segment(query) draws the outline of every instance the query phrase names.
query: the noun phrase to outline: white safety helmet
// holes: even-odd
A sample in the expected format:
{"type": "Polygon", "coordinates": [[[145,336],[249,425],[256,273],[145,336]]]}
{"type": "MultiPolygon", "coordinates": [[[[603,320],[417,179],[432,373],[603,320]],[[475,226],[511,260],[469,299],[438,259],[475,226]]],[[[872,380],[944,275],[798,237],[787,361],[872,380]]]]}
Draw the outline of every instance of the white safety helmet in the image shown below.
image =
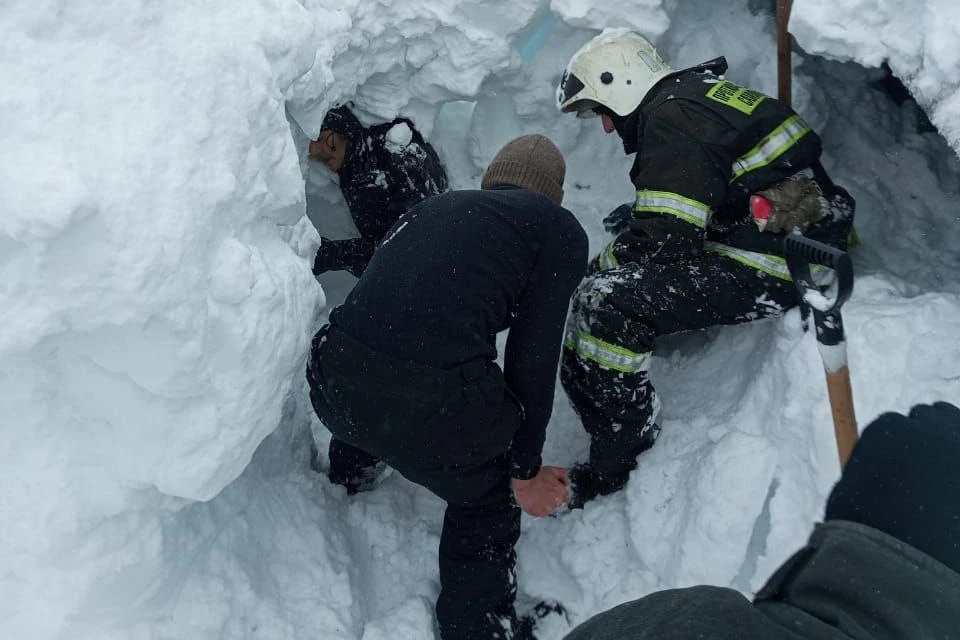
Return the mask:
{"type": "Polygon", "coordinates": [[[674,72],[663,60],[650,42],[638,34],[625,29],[608,29],[587,43],[573,55],[563,75],[557,90],[557,99],[560,110],[565,113],[576,112],[579,117],[592,117],[596,115],[592,109],[602,105],[620,117],[626,117],[638,107],[648,92],[660,79],[674,72]]]}

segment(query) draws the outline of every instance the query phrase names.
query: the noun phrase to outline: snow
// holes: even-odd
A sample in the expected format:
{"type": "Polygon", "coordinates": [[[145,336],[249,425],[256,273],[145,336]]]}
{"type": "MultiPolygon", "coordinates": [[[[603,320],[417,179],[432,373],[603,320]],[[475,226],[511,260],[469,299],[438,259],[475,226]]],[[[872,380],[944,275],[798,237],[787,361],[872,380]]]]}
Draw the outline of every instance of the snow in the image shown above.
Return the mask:
{"type": "Polygon", "coordinates": [[[848,361],[845,342],[840,342],[834,345],[827,345],[823,344],[818,341],[817,347],[824,365],[824,368],[827,373],[834,373],[839,371],[848,365],[848,361]]]}
{"type": "Polygon", "coordinates": [[[409,144],[413,137],[413,133],[409,126],[404,122],[394,126],[387,132],[386,139],[387,148],[395,152],[401,150],[409,144]]]}
{"type": "MultiPolygon", "coordinates": [[[[359,640],[432,638],[442,503],[394,473],[376,491],[351,498],[308,468],[310,429],[325,447],[325,430],[312,418],[302,373],[311,334],[353,281],[348,275],[323,276],[321,291],[309,271],[319,232],[333,238],[355,234],[331,175],[303,157],[329,106],[351,98],[366,124],[406,114],[438,149],[456,188],[473,187],[500,144],[521,133],[545,133],[567,157],[566,205],[584,223],[594,254],[606,240],[601,218],[631,196],[626,158],[616,137],[555,110],[554,87],[571,54],[603,27],[634,27],[655,41],[674,68],[725,54],[733,81],[775,92],[773,19],[748,3],[629,1],[613,11],[582,0],[435,0],[417,3],[365,0],[223,0],[181,7],[153,2],[9,1],[0,14],[0,105],[0,567],[0,626],[4,638],[313,638],[359,640]]],[[[663,403],[661,440],[642,460],[626,490],[559,517],[524,521],[518,552],[522,607],[548,597],[564,603],[574,624],[599,611],[657,589],[706,582],[752,591],[805,539],[839,470],[820,353],[795,310],[778,320],[673,337],[659,347],[651,370],[663,403]]],[[[911,4],[811,0],[795,5],[792,30],[809,54],[795,54],[794,105],[825,138],[825,166],[858,200],[857,290],[843,308],[854,400],[862,426],[882,412],[940,399],[960,403],[960,223],[955,202],[960,192],[959,6],[947,0],[911,4]],[[898,104],[876,85],[884,58],[915,95],[940,133],[928,130],[915,103],[898,104]]],[[[589,442],[559,390],[543,459],[560,465],[583,459],[589,442]]]]}
{"type": "Polygon", "coordinates": [[[550,0],[550,9],[567,24],[601,31],[613,25],[633,30],[648,38],[654,38],[663,34],[670,24],[670,20],[660,0],[633,0],[627,7],[611,3],[595,3],[582,0],[550,0]]]}
{"type": "Polygon", "coordinates": [[[957,45],[957,35],[960,31],[960,13],[954,0],[930,0],[912,3],[906,8],[900,3],[887,0],[871,2],[838,2],[827,0],[808,0],[795,4],[791,21],[791,30],[802,47],[810,53],[827,55],[837,60],[852,60],[864,65],[876,67],[885,62],[906,85],[950,144],[960,153],[960,49],[957,45]]]}

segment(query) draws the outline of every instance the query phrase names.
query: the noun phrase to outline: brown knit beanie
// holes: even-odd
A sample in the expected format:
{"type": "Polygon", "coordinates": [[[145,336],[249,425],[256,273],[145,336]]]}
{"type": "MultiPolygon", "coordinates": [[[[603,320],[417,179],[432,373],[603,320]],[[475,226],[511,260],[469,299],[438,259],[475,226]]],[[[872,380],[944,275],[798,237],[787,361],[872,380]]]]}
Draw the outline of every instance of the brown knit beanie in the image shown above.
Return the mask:
{"type": "Polygon", "coordinates": [[[565,175],[565,162],[561,152],[550,139],[542,135],[534,134],[519,137],[505,144],[498,152],[486,170],[481,183],[481,189],[490,189],[503,185],[511,185],[531,190],[544,196],[559,206],[563,198],[563,183],[565,175]]]}

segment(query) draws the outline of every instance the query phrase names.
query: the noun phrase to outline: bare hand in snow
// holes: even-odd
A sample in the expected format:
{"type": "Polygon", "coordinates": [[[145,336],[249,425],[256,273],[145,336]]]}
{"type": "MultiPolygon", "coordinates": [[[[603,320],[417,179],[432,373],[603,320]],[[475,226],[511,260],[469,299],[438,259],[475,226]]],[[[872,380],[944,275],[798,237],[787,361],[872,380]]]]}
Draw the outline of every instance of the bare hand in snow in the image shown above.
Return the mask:
{"type": "Polygon", "coordinates": [[[545,517],[558,508],[566,504],[568,492],[568,477],[566,468],[551,466],[542,466],[540,470],[536,476],[528,480],[512,479],[512,486],[517,503],[528,514],[535,517],[545,517]]]}

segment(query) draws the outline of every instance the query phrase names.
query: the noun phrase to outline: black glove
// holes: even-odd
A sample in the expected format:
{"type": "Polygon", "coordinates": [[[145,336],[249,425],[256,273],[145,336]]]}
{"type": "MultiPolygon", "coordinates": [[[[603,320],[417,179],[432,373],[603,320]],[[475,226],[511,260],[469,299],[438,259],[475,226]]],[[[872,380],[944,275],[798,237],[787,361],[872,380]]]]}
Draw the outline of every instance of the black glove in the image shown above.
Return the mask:
{"type": "Polygon", "coordinates": [[[321,243],[316,254],[313,266],[313,273],[315,276],[329,271],[342,269],[340,254],[338,250],[337,243],[326,238],[321,237],[321,243]]]}
{"type": "Polygon", "coordinates": [[[603,220],[604,227],[607,232],[617,235],[625,230],[634,217],[633,212],[633,206],[628,203],[619,206],[609,213],[603,220]]]}

